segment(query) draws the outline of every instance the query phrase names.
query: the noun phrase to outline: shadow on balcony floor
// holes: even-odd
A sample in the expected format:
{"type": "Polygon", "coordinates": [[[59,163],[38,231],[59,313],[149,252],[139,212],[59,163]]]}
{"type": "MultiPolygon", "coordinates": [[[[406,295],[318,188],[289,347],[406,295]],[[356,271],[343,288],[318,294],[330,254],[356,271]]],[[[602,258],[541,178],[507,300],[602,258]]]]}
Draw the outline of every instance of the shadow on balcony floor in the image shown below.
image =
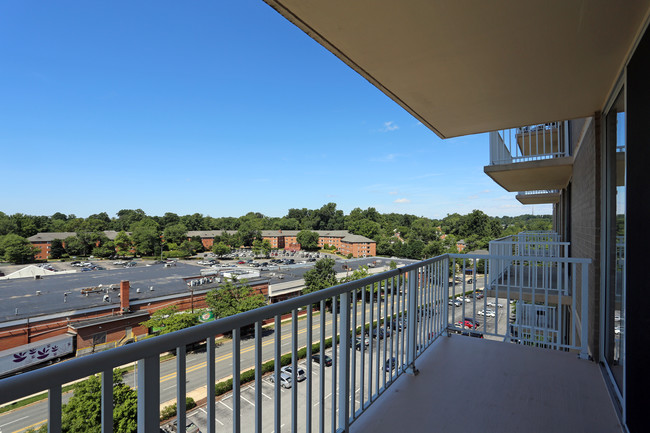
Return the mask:
{"type": "Polygon", "coordinates": [[[450,338],[442,337],[415,362],[421,374],[417,376],[402,375],[351,427],[351,432],[528,432],[623,432],[614,410],[598,365],[590,361],[581,360],[573,353],[560,352],[455,335],[450,338]]]}

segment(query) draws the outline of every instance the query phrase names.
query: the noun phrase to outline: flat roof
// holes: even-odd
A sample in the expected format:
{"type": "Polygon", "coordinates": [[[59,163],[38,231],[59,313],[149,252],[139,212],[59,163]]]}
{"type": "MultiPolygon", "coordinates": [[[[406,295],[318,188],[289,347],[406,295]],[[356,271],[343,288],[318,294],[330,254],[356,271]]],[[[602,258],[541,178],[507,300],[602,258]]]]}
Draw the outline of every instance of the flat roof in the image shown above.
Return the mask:
{"type": "MultiPolygon", "coordinates": [[[[183,278],[200,276],[201,266],[179,263],[173,267],[164,267],[160,265],[143,266],[139,264],[132,268],[118,269],[46,276],[39,280],[28,279],[0,280],[0,323],[50,314],[64,313],[77,314],[85,310],[104,307],[107,309],[120,307],[119,282],[127,279],[130,283],[130,303],[151,300],[171,295],[190,293],[183,278]],[[97,287],[101,284],[103,290],[85,295],[81,295],[81,290],[91,287],[97,287]],[[104,294],[109,294],[110,302],[103,301],[104,294]]],[[[218,283],[195,286],[195,291],[217,287],[218,283]]],[[[251,284],[265,279],[249,279],[251,284]]]]}

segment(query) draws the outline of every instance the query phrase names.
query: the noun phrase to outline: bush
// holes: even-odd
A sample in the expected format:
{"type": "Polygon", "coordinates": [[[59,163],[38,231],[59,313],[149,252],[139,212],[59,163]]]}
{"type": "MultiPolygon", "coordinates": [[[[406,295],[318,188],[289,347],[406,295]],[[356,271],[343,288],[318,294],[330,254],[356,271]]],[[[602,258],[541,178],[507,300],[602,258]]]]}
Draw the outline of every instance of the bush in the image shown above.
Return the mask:
{"type": "Polygon", "coordinates": [[[349,259],[353,258],[353,254],[351,253],[350,252],[347,256],[347,259],[349,259]]]}
{"type": "MultiPolygon", "coordinates": [[[[177,414],[177,407],[176,403],[171,405],[164,408],[161,412],[160,417],[160,421],[164,421],[176,416],[177,414]]],[[[186,397],[186,411],[196,407],[196,403],[192,397],[186,397]]]]}
{"type": "Polygon", "coordinates": [[[172,251],[163,251],[163,257],[166,258],[184,258],[188,256],[189,255],[187,251],[181,250],[174,250],[172,251]]]}

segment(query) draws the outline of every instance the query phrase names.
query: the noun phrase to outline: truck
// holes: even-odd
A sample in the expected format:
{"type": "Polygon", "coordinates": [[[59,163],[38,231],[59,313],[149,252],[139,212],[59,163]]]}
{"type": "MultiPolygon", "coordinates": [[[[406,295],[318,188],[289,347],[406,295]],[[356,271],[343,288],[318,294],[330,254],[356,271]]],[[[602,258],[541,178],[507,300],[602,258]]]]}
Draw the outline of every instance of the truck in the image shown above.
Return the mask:
{"type": "Polygon", "coordinates": [[[20,372],[27,369],[31,369],[39,365],[57,360],[73,353],[74,349],[75,335],[67,333],[61,335],[5,350],[0,352],[0,377],[3,377],[20,372]]]}

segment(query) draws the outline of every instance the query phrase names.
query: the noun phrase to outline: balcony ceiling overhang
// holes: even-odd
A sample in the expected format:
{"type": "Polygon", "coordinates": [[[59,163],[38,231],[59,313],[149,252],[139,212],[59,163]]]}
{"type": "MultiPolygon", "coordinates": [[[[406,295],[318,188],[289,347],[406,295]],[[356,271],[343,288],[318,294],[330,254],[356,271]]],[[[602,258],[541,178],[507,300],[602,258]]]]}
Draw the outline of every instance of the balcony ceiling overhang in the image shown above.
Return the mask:
{"type": "Polygon", "coordinates": [[[436,2],[424,0],[339,0],[317,1],[293,0],[265,0],[268,4],[360,74],[441,137],[445,138],[525,125],[590,116],[603,108],[650,10],[650,0],[627,0],[623,2],[608,0],[578,1],[559,0],[529,1],[514,0],[497,2],[475,1],[436,2]]]}

